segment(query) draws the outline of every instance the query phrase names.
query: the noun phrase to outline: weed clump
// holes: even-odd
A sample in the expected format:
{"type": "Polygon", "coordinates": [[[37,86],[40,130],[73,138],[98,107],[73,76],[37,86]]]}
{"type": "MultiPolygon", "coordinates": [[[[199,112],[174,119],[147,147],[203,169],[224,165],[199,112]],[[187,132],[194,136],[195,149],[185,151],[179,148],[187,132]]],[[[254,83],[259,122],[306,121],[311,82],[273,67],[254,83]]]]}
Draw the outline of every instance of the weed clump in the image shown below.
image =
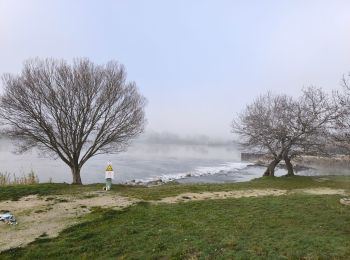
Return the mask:
{"type": "Polygon", "coordinates": [[[32,169],[30,172],[21,176],[16,176],[16,174],[7,172],[0,172],[0,186],[12,185],[21,184],[35,184],[39,183],[39,179],[38,177],[32,169]]]}

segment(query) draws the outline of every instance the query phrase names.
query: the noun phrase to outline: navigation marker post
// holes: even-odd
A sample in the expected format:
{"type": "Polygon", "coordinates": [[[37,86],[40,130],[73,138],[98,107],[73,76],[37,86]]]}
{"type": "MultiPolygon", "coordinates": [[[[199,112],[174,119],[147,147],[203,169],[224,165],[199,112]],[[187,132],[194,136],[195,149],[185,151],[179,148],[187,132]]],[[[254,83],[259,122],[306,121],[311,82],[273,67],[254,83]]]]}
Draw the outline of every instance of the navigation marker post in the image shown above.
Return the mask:
{"type": "Polygon", "coordinates": [[[105,172],[106,186],[105,185],[104,190],[106,190],[106,191],[111,189],[112,185],[112,179],[114,179],[114,173],[113,169],[112,164],[111,162],[108,162],[107,165],[105,172]]]}

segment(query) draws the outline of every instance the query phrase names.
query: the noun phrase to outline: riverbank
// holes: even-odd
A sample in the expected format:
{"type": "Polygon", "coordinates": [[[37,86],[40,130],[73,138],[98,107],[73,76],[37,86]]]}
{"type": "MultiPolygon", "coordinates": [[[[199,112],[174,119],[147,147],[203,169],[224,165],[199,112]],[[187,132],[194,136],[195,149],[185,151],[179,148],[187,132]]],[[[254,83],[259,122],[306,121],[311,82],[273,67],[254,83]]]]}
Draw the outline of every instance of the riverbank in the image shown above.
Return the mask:
{"type": "MultiPolygon", "coordinates": [[[[262,176],[272,159],[268,156],[263,154],[247,153],[241,153],[241,162],[227,162],[210,166],[202,167],[197,167],[193,170],[181,173],[167,173],[147,179],[136,179],[123,183],[127,185],[143,185],[148,186],[161,185],[165,183],[175,181],[183,184],[212,183],[246,182],[262,176]]],[[[295,158],[292,162],[295,176],[328,176],[330,173],[335,176],[350,176],[350,161],[349,156],[341,155],[330,156],[332,157],[312,156],[303,156],[295,158]]],[[[287,169],[284,161],[281,161],[276,167],[275,172],[275,176],[280,177],[287,174],[287,169]]]]}
{"type": "Polygon", "coordinates": [[[279,257],[296,257],[309,256],[310,259],[329,256],[340,257],[350,256],[349,225],[350,207],[339,203],[340,199],[350,195],[350,177],[333,176],[321,177],[297,177],[261,178],[249,182],[218,184],[182,184],[170,183],[154,187],[114,185],[112,192],[103,192],[100,184],[77,186],[62,184],[45,184],[8,186],[0,190],[0,210],[9,210],[16,215],[19,224],[15,226],[0,225],[1,245],[0,250],[17,247],[1,254],[0,258],[33,259],[55,258],[59,259],[80,258],[160,258],[172,258],[279,257]],[[36,241],[28,245],[34,238],[36,241]]]}

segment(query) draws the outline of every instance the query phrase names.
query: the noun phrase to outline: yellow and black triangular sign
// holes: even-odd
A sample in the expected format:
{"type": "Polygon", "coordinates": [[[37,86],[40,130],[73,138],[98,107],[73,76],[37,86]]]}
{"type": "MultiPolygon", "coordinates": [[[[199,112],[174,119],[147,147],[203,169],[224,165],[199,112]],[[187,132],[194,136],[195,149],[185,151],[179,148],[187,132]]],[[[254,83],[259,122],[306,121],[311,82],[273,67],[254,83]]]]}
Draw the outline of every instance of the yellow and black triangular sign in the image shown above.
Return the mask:
{"type": "Polygon", "coordinates": [[[106,169],[106,171],[113,171],[112,165],[108,165],[106,169]]]}

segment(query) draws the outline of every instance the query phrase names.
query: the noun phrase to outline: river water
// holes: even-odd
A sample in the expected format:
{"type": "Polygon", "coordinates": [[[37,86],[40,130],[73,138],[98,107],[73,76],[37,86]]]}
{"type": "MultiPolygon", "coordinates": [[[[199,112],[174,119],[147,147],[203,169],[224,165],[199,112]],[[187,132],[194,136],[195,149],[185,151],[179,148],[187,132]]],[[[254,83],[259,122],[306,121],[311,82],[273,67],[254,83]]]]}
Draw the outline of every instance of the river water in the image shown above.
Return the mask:
{"type": "MultiPolygon", "coordinates": [[[[122,153],[109,155],[102,155],[91,158],[83,167],[81,171],[81,175],[83,183],[99,183],[104,182],[104,170],[108,161],[112,161],[115,174],[114,183],[124,183],[133,181],[138,182],[146,182],[158,180],[167,181],[175,180],[186,183],[190,182],[215,183],[245,181],[260,177],[264,171],[264,167],[255,166],[248,162],[242,162],[240,159],[240,150],[234,145],[200,145],[168,144],[134,143],[129,147],[127,151],[122,153]]],[[[62,161],[44,157],[39,155],[36,151],[31,151],[22,155],[13,154],[15,148],[11,141],[6,139],[0,139],[0,172],[14,173],[18,176],[25,174],[32,170],[38,175],[40,182],[47,182],[51,180],[54,182],[64,182],[71,183],[72,179],[70,170],[62,161]]],[[[306,175],[315,175],[320,173],[316,170],[301,171],[297,174],[306,175]]],[[[279,168],[276,175],[279,176],[285,174],[285,170],[279,168]]]]}

